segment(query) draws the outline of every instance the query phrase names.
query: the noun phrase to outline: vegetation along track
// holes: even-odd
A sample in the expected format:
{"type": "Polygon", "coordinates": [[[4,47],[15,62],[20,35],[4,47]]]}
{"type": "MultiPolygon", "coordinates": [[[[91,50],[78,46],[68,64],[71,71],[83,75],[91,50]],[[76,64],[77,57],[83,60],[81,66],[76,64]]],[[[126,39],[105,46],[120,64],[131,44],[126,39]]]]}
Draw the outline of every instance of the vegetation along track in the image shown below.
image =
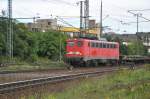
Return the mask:
{"type": "Polygon", "coordinates": [[[106,68],[108,69],[104,69],[100,71],[87,72],[81,73],[70,74],[61,76],[49,77],[41,78],[37,79],[33,79],[29,80],[19,81],[7,83],[0,84],[0,93],[5,93],[10,92],[14,90],[23,88],[33,86],[45,84],[54,82],[58,82],[63,81],[76,79],[85,77],[92,76],[100,75],[111,72],[119,70],[118,68],[106,68]]]}

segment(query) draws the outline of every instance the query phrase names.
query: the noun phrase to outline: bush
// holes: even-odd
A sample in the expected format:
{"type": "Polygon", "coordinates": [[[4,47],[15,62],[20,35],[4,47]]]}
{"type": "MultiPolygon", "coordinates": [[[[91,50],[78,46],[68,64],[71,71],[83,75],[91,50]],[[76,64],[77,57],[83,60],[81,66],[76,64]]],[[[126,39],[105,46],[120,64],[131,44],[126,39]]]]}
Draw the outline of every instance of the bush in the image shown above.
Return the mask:
{"type": "Polygon", "coordinates": [[[146,70],[150,71],[150,64],[146,64],[145,67],[146,70]]]}

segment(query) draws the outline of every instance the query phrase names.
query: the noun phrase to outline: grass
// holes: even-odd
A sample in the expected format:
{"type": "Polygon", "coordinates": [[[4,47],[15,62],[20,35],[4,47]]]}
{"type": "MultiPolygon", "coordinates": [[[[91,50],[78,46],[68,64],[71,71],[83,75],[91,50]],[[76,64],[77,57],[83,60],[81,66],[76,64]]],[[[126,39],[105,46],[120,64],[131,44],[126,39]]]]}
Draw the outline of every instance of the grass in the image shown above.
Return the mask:
{"type": "MultiPolygon", "coordinates": [[[[91,78],[83,80],[78,84],[72,84],[72,86],[63,91],[65,92],[57,93],[45,94],[39,99],[150,99],[150,70],[147,69],[150,65],[147,65],[146,68],[144,68],[136,70],[127,70],[123,69],[115,73],[110,75],[106,75],[100,78],[91,78]]],[[[30,99],[37,99],[33,95],[30,99]]]]}
{"type": "Polygon", "coordinates": [[[13,62],[11,63],[16,63],[11,65],[1,67],[0,70],[0,72],[7,71],[24,71],[28,70],[26,71],[31,70],[35,70],[39,69],[37,70],[50,69],[54,69],[65,68],[66,66],[67,65],[63,62],[59,62],[57,61],[55,62],[50,60],[46,58],[38,58],[38,60],[37,61],[33,63],[25,61],[19,60],[18,58],[14,58],[13,62]]]}

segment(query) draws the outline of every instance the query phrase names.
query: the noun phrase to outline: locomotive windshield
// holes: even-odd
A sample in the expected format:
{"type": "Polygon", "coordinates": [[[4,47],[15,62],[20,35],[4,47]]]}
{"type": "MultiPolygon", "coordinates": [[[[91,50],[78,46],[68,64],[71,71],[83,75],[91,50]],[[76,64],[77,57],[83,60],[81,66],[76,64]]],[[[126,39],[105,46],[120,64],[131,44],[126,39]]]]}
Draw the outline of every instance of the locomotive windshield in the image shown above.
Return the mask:
{"type": "Polygon", "coordinates": [[[68,43],[67,41],[67,46],[74,47],[72,46],[76,46],[81,47],[83,44],[83,42],[79,41],[76,42],[70,41],[68,43]]]}
{"type": "Polygon", "coordinates": [[[75,44],[74,42],[67,42],[67,46],[73,47],[75,44]]]}

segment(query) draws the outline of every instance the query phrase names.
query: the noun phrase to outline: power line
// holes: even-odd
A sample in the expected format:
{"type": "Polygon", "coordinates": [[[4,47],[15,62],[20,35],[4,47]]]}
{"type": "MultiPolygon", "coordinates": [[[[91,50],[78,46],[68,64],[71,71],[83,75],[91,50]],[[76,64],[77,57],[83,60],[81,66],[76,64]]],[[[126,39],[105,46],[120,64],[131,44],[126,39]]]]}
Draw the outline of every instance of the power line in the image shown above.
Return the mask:
{"type": "Polygon", "coordinates": [[[141,10],[128,10],[131,11],[150,11],[150,9],[143,9],[141,10]]]}
{"type": "Polygon", "coordinates": [[[140,17],[148,21],[150,21],[150,19],[146,18],[142,16],[142,13],[134,13],[132,11],[134,10],[128,10],[128,13],[130,13],[134,15],[135,16],[137,16],[137,14],[140,15],[137,17],[140,17]]]}
{"type": "Polygon", "coordinates": [[[139,31],[139,18],[142,18],[148,21],[150,21],[150,19],[146,18],[142,16],[142,13],[136,12],[138,13],[132,12],[137,10],[128,10],[128,13],[133,14],[135,17],[136,15],[137,23],[137,34],[139,31]]]}
{"type": "Polygon", "coordinates": [[[76,28],[76,27],[66,21],[62,18],[58,16],[57,17],[56,16],[57,20],[63,23],[72,27],[76,28]]]}
{"type": "MultiPolygon", "coordinates": [[[[141,23],[150,22],[150,21],[139,21],[139,23],[141,23]]],[[[138,23],[136,22],[124,22],[130,24],[134,23],[138,23]]]]}
{"type": "Polygon", "coordinates": [[[65,4],[71,6],[76,6],[76,4],[69,2],[68,2],[64,0],[41,0],[45,2],[49,2],[53,3],[51,2],[59,4],[57,3],[61,4],[59,3],[65,4]]]}

